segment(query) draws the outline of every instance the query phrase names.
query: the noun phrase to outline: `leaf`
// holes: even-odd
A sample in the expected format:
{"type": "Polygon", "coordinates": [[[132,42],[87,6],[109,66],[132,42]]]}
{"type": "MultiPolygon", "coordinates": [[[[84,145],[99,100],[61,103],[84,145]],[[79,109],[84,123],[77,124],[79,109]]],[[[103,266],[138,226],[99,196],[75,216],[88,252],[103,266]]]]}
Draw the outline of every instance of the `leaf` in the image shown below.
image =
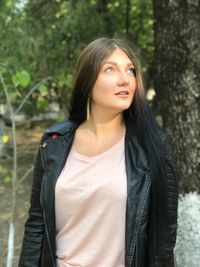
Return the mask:
{"type": "Polygon", "coordinates": [[[69,75],[68,73],[66,83],[67,87],[71,88],[73,79],[73,77],[70,73],[69,75]]]}
{"type": "Polygon", "coordinates": [[[63,72],[59,77],[58,75],[58,83],[59,87],[62,87],[66,82],[66,77],[63,72]]]}
{"type": "Polygon", "coordinates": [[[9,9],[12,9],[14,6],[14,2],[11,0],[9,0],[4,3],[6,3],[6,7],[9,9]]]}
{"type": "Polygon", "coordinates": [[[71,88],[72,84],[73,76],[70,74],[65,75],[63,72],[58,78],[58,83],[59,87],[61,87],[65,85],[69,88],[71,88]]]}
{"type": "Polygon", "coordinates": [[[48,100],[44,98],[43,98],[41,95],[38,99],[36,106],[37,106],[37,109],[42,109],[43,110],[48,108],[48,100]]]}
{"type": "Polygon", "coordinates": [[[17,86],[19,85],[19,82],[16,74],[11,77],[11,78],[14,85],[17,86]]]}
{"type": "Polygon", "coordinates": [[[9,139],[8,135],[4,135],[0,138],[2,139],[2,143],[5,144],[7,143],[9,139]]]}
{"type": "Polygon", "coordinates": [[[4,178],[4,182],[7,183],[11,182],[12,178],[11,176],[5,176],[4,178]]]}
{"type": "Polygon", "coordinates": [[[46,85],[42,84],[41,84],[38,89],[39,89],[39,93],[40,92],[42,96],[45,96],[47,92],[48,88],[46,85]]]}
{"type": "Polygon", "coordinates": [[[19,72],[18,72],[14,75],[12,77],[12,81],[15,86],[19,86],[19,85],[23,87],[24,88],[26,88],[30,82],[31,80],[31,78],[28,72],[24,70],[23,70],[19,72]]]}

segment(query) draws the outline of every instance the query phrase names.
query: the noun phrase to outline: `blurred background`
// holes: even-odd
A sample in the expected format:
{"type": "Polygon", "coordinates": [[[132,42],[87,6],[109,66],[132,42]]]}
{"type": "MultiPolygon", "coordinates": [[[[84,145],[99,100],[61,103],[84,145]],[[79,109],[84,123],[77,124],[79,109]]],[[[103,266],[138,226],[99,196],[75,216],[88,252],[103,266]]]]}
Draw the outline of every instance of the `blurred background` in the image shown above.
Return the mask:
{"type": "Polygon", "coordinates": [[[27,217],[32,179],[32,174],[35,155],[43,131],[53,123],[67,118],[74,70],[77,58],[82,50],[88,43],[96,38],[105,36],[124,39],[128,41],[141,61],[146,91],[146,96],[154,111],[159,124],[166,129],[173,142],[179,182],[179,219],[177,243],[175,251],[177,267],[199,267],[200,257],[200,144],[199,140],[200,132],[200,122],[199,118],[200,100],[200,2],[196,0],[90,0],[1,0],[0,5],[0,267],[6,266],[11,267],[17,265],[23,234],[24,223],[27,217]]]}

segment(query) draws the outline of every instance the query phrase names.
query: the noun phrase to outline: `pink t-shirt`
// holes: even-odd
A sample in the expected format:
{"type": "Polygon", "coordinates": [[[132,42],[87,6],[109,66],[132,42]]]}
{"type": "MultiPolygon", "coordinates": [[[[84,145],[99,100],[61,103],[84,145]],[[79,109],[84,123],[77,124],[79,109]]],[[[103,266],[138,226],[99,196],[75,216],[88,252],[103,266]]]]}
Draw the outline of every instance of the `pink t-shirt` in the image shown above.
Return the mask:
{"type": "Polygon", "coordinates": [[[57,266],[60,267],[125,267],[125,258],[124,254],[125,248],[125,217],[127,193],[127,183],[125,166],[124,145],[124,135],[115,145],[106,151],[96,156],[90,157],[77,153],[73,145],[65,165],[59,177],[56,185],[55,200],[56,222],[56,244],[57,266]]]}

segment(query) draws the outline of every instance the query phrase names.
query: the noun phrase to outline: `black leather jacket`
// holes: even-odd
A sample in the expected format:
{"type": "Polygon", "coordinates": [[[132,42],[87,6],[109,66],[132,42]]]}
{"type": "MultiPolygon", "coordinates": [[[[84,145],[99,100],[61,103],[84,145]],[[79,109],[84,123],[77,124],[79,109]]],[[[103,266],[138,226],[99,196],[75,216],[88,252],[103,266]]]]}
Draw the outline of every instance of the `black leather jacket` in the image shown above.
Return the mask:
{"type": "MultiPolygon", "coordinates": [[[[168,206],[170,219],[169,224],[164,235],[166,237],[163,243],[161,257],[159,258],[155,255],[152,243],[149,236],[149,219],[150,221],[149,211],[151,207],[150,195],[151,191],[151,181],[149,173],[148,163],[145,153],[138,140],[137,136],[131,135],[127,131],[125,139],[125,160],[127,175],[127,200],[126,215],[125,248],[125,267],[174,267],[173,250],[176,238],[177,218],[177,182],[175,177],[171,152],[166,141],[167,135],[162,133],[161,139],[164,145],[165,161],[166,161],[168,206]]],[[[31,204],[29,212],[29,217],[25,225],[25,230],[22,249],[19,263],[19,267],[55,267],[55,254],[56,250],[55,241],[55,212],[54,205],[56,181],[64,165],[72,144],[76,128],[75,124],[69,121],[65,121],[57,124],[48,129],[43,136],[36,160],[33,181],[31,197],[31,204]],[[52,138],[52,133],[56,133],[58,138],[52,138]]]]}

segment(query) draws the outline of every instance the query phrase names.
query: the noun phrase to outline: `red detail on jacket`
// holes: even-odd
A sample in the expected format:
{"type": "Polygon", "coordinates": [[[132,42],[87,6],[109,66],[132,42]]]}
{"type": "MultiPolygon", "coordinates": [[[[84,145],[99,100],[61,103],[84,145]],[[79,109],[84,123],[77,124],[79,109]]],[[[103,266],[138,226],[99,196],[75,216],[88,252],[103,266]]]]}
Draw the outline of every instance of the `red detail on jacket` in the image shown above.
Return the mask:
{"type": "Polygon", "coordinates": [[[58,138],[58,134],[54,133],[51,135],[52,140],[53,139],[54,139],[58,138]]]}

